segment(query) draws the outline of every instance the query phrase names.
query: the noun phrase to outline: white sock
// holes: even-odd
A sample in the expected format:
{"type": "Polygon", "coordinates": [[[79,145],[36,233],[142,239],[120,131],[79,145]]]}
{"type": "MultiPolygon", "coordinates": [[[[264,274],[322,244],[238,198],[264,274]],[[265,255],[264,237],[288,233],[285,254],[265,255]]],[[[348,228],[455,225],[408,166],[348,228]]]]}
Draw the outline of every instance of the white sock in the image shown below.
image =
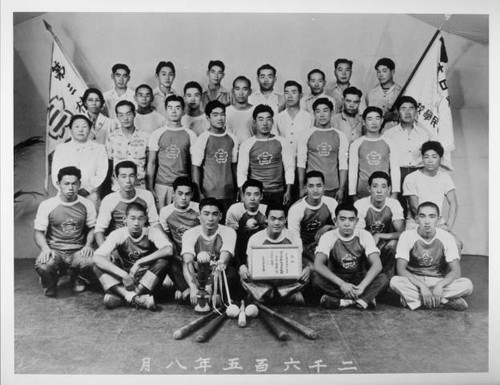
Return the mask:
{"type": "Polygon", "coordinates": [[[355,302],[353,300],[349,299],[341,299],[340,302],[340,307],[345,307],[353,305],[355,302]]]}

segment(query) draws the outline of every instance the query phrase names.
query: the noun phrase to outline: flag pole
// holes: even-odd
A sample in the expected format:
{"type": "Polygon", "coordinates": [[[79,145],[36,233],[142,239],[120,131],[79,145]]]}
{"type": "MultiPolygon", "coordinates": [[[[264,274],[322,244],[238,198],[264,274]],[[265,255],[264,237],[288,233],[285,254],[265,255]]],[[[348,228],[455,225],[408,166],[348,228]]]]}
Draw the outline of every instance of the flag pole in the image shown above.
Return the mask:
{"type": "Polygon", "coordinates": [[[431,40],[428,44],[413,70],[409,76],[405,83],[394,102],[389,110],[390,111],[394,111],[395,105],[396,107],[397,102],[404,93],[420,66],[425,57],[439,35],[443,27],[446,22],[452,15],[445,15],[443,20],[441,24],[434,34],[431,40]]]}

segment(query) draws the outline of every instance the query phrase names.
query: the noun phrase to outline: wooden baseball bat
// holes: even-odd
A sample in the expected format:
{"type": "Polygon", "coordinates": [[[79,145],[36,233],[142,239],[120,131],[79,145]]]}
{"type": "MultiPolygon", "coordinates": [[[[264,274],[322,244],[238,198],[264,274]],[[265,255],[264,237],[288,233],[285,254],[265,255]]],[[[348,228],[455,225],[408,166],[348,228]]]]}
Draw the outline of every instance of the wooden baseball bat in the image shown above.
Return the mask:
{"type": "Polygon", "coordinates": [[[241,300],[240,313],[239,312],[238,322],[238,326],[242,328],[246,326],[246,319],[245,308],[245,304],[244,300],[241,300]]]}
{"type": "Polygon", "coordinates": [[[214,335],[218,327],[223,323],[227,316],[225,312],[224,312],[216,318],[212,320],[197,334],[196,338],[197,342],[205,342],[213,335],[214,335]]]}
{"type": "Polygon", "coordinates": [[[181,339],[185,337],[195,331],[201,327],[210,320],[214,318],[218,315],[223,311],[223,307],[218,308],[220,309],[214,310],[208,314],[203,316],[176,330],[173,334],[173,338],[177,340],[181,339]]]}
{"type": "Polygon", "coordinates": [[[280,329],[278,325],[272,320],[272,317],[264,312],[263,312],[259,314],[260,317],[263,322],[271,332],[272,334],[276,336],[278,340],[284,341],[288,339],[289,337],[288,333],[282,329],[280,329]]]}
{"type": "Polygon", "coordinates": [[[265,312],[281,321],[286,325],[290,327],[298,332],[302,334],[309,339],[315,340],[318,336],[316,332],[312,329],[301,324],[300,323],[289,318],[281,315],[275,311],[256,301],[255,304],[259,309],[265,312]]]}

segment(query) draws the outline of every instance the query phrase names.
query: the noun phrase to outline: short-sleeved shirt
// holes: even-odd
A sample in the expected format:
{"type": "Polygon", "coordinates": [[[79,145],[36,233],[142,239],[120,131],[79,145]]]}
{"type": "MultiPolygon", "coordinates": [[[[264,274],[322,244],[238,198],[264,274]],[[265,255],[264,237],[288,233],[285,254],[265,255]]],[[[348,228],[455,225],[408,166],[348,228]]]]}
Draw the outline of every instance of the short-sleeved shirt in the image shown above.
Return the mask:
{"type": "Polygon", "coordinates": [[[80,250],[85,244],[87,231],[85,230],[94,228],[96,220],[96,211],[93,203],[89,200],[80,196],[73,202],[63,202],[58,195],[43,201],[39,205],[34,223],[34,229],[45,233],[46,240],[50,248],[55,250],[66,251],[80,250]]]}
{"type": "Polygon", "coordinates": [[[435,176],[429,176],[424,174],[420,169],[406,176],[403,187],[403,196],[417,196],[419,203],[422,203],[428,201],[435,203],[439,208],[439,212],[442,213],[442,209],[445,197],[449,192],[455,189],[454,183],[449,174],[439,170],[435,176]]]}
{"type": "Polygon", "coordinates": [[[171,88],[169,93],[165,95],[158,87],[153,90],[153,100],[151,105],[155,110],[157,112],[162,115],[166,117],[165,102],[166,98],[173,95],[177,96],[179,95],[175,89],[171,88]]]}
{"type": "Polygon", "coordinates": [[[402,207],[398,200],[393,198],[387,197],[384,204],[381,208],[376,208],[371,202],[371,197],[366,197],[356,201],[353,205],[357,208],[359,221],[357,226],[370,232],[372,235],[378,233],[391,233],[395,231],[393,224],[395,220],[404,220],[403,211],[402,207]]]}
{"type": "Polygon", "coordinates": [[[181,125],[187,129],[193,132],[198,136],[210,129],[210,124],[207,119],[205,113],[198,116],[190,116],[186,114],[181,117],[181,125]]]}
{"type": "Polygon", "coordinates": [[[281,136],[287,139],[295,158],[297,155],[297,144],[301,133],[313,126],[314,118],[308,111],[301,109],[299,111],[293,119],[292,118],[287,110],[280,112],[275,118],[276,133],[281,136]]]}
{"type": "Polygon", "coordinates": [[[134,104],[137,109],[137,105],[135,101],[135,93],[133,89],[127,88],[126,92],[123,95],[119,96],[114,88],[103,93],[103,95],[108,113],[109,118],[116,118],[116,113],[115,108],[117,103],[121,101],[126,100],[134,104]]]}
{"type": "Polygon", "coordinates": [[[216,261],[219,259],[221,252],[225,251],[233,256],[234,254],[236,239],[236,232],[232,229],[223,225],[219,225],[215,233],[211,236],[207,236],[203,234],[201,225],[200,225],[186,231],[183,235],[182,240],[182,250],[181,255],[190,254],[196,256],[202,251],[210,254],[211,260],[216,261]]]}
{"type": "Polygon", "coordinates": [[[436,235],[430,240],[424,240],[418,233],[418,228],[409,230],[403,232],[399,239],[396,251],[396,258],[400,258],[408,261],[407,270],[416,275],[425,276],[442,277],[448,273],[448,263],[454,260],[459,260],[460,258],[457,246],[454,237],[446,231],[436,227],[436,235]]]}
{"type": "Polygon", "coordinates": [[[233,177],[232,165],[237,163],[238,150],[236,137],[229,133],[225,132],[221,134],[216,134],[208,131],[201,134],[191,149],[192,165],[202,168],[202,176],[201,185],[204,195],[218,199],[228,199],[234,197],[236,193],[236,182],[233,177]]]}
{"type": "Polygon", "coordinates": [[[134,120],[134,124],[137,130],[149,133],[150,134],[159,128],[167,125],[167,119],[162,115],[155,111],[153,111],[147,114],[143,114],[137,113],[134,120]]]}
{"type": "Polygon", "coordinates": [[[108,236],[103,244],[95,251],[94,255],[98,255],[106,257],[110,255],[116,249],[123,263],[124,270],[128,271],[137,260],[154,252],[165,247],[172,246],[166,235],[158,228],[143,228],[142,234],[137,238],[133,238],[125,226],[114,231],[108,236]]]}
{"type": "Polygon", "coordinates": [[[356,228],[352,236],[348,238],[343,237],[339,232],[339,229],[332,230],[324,234],[320,239],[315,253],[323,253],[328,257],[327,266],[333,272],[341,276],[363,275],[365,271],[367,256],[373,253],[380,253],[371,234],[365,230],[356,228]]]}
{"type": "Polygon", "coordinates": [[[402,88],[399,84],[395,83],[387,90],[383,89],[380,84],[375,87],[367,93],[366,102],[367,106],[373,106],[381,108],[384,114],[389,111],[392,106],[397,98],[402,88]]]}
{"type": "Polygon", "coordinates": [[[332,225],[334,224],[333,220],[335,216],[335,210],[338,204],[334,198],[323,196],[320,203],[316,206],[308,204],[305,197],[293,204],[288,213],[288,227],[290,231],[296,234],[299,234],[304,246],[316,243],[315,242],[315,235],[320,228],[326,225],[332,225]]]}
{"type": "Polygon", "coordinates": [[[368,181],[371,174],[376,171],[383,171],[390,175],[394,192],[400,192],[400,168],[397,161],[397,157],[395,149],[391,142],[386,137],[372,138],[364,136],[357,139],[351,144],[349,152],[349,195],[357,195],[361,197],[365,197],[369,195],[368,188],[369,186],[368,181]]]}
{"type": "Polygon", "coordinates": [[[159,215],[160,223],[164,230],[171,238],[174,244],[176,250],[175,257],[181,260],[180,254],[182,249],[182,236],[187,230],[195,227],[200,224],[199,217],[199,206],[197,202],[190,202],[189,206],[186,209],[182,210],[175,207],[174,202],[162,208],[159,215]]]}
{"type": "MultiPolygon", "coordinates": [[[[132,160],[137,166],[137,173],[136,186],[145,186],[146,166],[147,161],[148,141],[149,134],[135,129],[132,135],[127,138],[123,132],[123,128],[118,128],[110,133],[107,138],[106,147],[109,159],[113,161],[113,167],[120,162],[126,160],[132,160]]],[[[113,190],[116,191],[119,189],[116,179],[114,179],[113,190]]]]}
{"type": "Polygon", "coordinates": [[[134,197],[127,200],[121,196],[119,191],[111,193],[103,198],[99,211],[96,224],[96,232],[103,232],[108,234],[119,228],[125,227],[126,208],[130,203],[135,202],[143,205],[146,209],[149,226],[153,227],[158,224],[158,216],[154,198],[151,192],[144,189],[136,188],[136,193],[134,197]]]}
{"type": "Polygon", "coordinates": [[[299,252],[302,253],[302,244],[301,239],[294,234],[289,231],[285,228],[277,239],[273,239],[269,237],[267,233],[267,229],[264,229],[256,233],[250,237],[247,247],[246,252],[247,256],[250,255],[251,249],[256,246],[271,245],[295,245],[299,246],[299,252]]]}
{"type": "Polygon", "coordinates": [[[256,91],[251,94],[248,99],[249,103],[255,107],[261,104],[270,106],[273,110],[275,116],[281,111],[283,110],[285,104],[285,100],[283,95],[273,91],[273,92],[266,96],[260,91],[256,91]]]}
{"type": "Polygon", "coordinates": [[[246,209],[243,202],[239,202],[230,206],[226,214],[226,226],[230,227],[237,232],[236,252],[237,262],[237,266],[245,262],[245,253],[248,241],[251,236],[263,229],[267,228],[267,220],[265,213],[267,206],[263,204],[260,204],[256,212],[251,212],[246,209]],[[246,226],[247,220],[254,219],[257,224],[255,229],[248,229],[246,226]]]}
{"type": "Polygon", "coordinates": [[[344,133],[350,145],[355,139],[361,138],[363,130],[364,122],[362,118],[358,113],[353,120],[349,119],[344,112],[342,112],[332,116],[331,121],[332,126],[338,129],[344,133]]]}
{"type": "Polygon", "coordinates": [[[343,132],[333,127],[324,129],[320,129],[316,127],[312,127],[304,132],[299,139],[297,154],[297,167],[305,168],[307,172],[314,170],[323,172],[325,176],[325,190],[334,190],[340,187],[339,170],[348,170],[347,162],[348,156],[348,142],[343,132]]]}
{"type": "Polygon", "coordinates": [[[207,88],[202,94],[201,102],[203,106],[203,110],[205,108],[210,101],[218,100],[219,101],[226,106],[229,106],[232,102],[232,95],[230,91],[229,91],[225,88],[221,86],[220,86],[218,91],[216,95],[212,95],[212,92],[207,88]]]}
{"type": "Polygon", "coordinates": [[[238,110],[233,106],[229,106],[226,110],[226,128],[228,132],[233,134],[237,139],[239,144],[245,140],[253,136],[252,125],[253,127],[253,121],[252,114],[253,108],[251,107],[245,110],[238,110]]]}
{"type": "Polygon", "coordinates": [[[191,165],[190,149],[197,137],[195,133],[187,130],[183,127],[176,128],[168,127],[162,127],[153,132],[149,139],[149,150],[157,152],[158,168],[155,183],[163,185],[172,186],[176,178],[183,176],[189,176],[191,165]]]}
{"type": "Polygon", "coordinates": [[[280,192],[285,190],[285,184],[294,184],[294,163],[293,156],[287,143],[285,138],[278,136],[273,136],[263,139],[258,139],[255,137],[251,137],[241,144],[239,152],[239,157],[237,169],[238,187],[241,187],[248,178],[260,180],[263,183],[265,192],[280,192]]]}

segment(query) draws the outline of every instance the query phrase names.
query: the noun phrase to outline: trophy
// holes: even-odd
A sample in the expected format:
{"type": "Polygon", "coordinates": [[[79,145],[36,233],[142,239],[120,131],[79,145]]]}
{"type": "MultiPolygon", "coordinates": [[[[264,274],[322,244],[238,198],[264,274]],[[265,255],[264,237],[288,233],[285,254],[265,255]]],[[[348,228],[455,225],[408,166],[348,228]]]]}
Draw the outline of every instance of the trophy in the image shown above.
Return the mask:
{"type": "Polygon", "coordinates": [[[198,284],[197,303],[194,309],[195,312],[199,314],[203,314],[207,313],[211,311],[211,309],[208,302],[209,296],[208,292],[206,290],[206,286],[210,280],[211,269],[210,260],[210,254],[206,252],[200,252],[197,257],[198,266],[197,273],[198,284]]]}

